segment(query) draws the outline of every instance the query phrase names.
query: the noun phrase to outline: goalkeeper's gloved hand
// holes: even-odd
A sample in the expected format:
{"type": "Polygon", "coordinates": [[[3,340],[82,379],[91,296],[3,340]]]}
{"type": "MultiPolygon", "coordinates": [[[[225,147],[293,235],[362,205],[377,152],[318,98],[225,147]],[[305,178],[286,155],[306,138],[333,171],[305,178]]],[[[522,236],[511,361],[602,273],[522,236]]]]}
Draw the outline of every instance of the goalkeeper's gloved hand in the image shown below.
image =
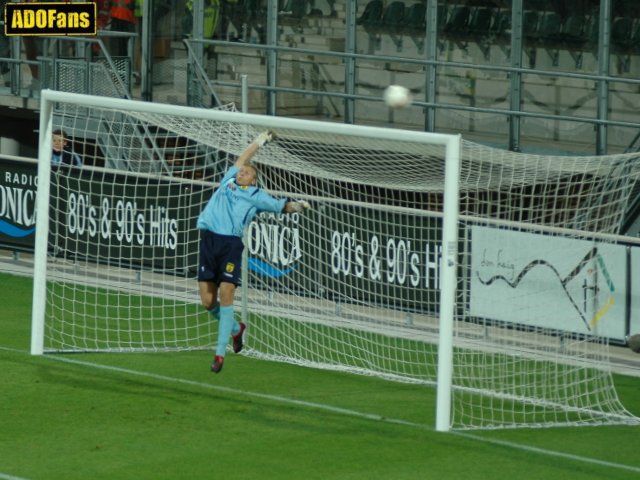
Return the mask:
{"type": "Polygon", "coordinates": [[[311,208],[310,204],[306,201],[305,200],[302,200],[298,201],[294,201],[290,202],[290,209],[291,213],[298,213],[311,208]]]}
{"type": "Polygon", "coordinates": [[[261,147],[265,144],[273,140],[273,134],[271,131],[267,130],[259,134],[254,141],[254,143],[261,147]]]}

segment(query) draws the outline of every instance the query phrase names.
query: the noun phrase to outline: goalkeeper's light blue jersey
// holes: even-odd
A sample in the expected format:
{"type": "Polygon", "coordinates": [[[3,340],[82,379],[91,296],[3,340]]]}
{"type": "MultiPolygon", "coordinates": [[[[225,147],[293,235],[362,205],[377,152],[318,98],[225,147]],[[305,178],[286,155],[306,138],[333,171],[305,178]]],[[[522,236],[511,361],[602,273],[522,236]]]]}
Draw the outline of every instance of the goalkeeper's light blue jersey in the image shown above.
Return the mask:
{"type": "Polygon", "coordinates": [[[277,199],[255,186],[238,186],[234,181],[239,170],[236,166],[232,166],[223,177],[219,187],[214,193],[198,218],[197,229],[208,230],[221,235],[228,235],[242,237],[244,229],[251,221],[257,213],[265,211],[277,213],[282,212],[287,200],[283,199],[277,199]]]}

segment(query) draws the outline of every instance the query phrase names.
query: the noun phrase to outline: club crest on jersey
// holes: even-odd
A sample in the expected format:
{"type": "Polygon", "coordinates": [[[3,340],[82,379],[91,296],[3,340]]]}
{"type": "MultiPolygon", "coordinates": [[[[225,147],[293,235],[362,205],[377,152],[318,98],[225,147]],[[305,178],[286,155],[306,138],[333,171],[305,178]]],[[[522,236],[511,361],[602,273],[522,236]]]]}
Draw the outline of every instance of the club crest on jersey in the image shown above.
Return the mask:
{"type": "Polygon", "coordinates": [[[230,262],[226,264],[226,272],[231,273],[233,272],[235,268],[235,264],[230,262]]]}

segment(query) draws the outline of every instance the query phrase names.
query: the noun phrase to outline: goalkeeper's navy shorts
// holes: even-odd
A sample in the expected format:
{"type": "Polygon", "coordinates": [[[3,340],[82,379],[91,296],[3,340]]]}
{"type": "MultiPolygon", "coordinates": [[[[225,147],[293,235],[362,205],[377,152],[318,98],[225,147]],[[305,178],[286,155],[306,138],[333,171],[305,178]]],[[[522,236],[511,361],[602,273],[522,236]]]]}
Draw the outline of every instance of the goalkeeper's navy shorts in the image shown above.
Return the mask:
{"type": "Polygon", "coordinates": [[[201,230],[200,241],[200,253],[198,273],[198,281],[209,281],[219,284],[222,282],[234,283],[236,286],[240,284],[241,270],[241,260],[244,247],[241,237],[221,235],[205,230],[201,230]]]}

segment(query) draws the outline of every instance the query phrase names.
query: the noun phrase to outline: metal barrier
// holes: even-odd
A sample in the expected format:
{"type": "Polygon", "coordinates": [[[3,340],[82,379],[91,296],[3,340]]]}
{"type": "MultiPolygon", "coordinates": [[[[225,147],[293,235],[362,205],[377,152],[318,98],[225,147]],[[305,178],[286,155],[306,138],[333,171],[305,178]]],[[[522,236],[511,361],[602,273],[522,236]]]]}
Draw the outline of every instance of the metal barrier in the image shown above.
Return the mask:
{"type": "Polygon", "coordinates": [[[131,98],[132,74],[131,55],[124,57],[112,57],[105,45],[103,37],[128,38],[129,51],[133,51],[132,44],[136,34],[103,31],[99,37],[44,37],[38,40],[42,49],[41,55],[34,59],[21,59],[21,38],[15,37],[8,39],[11,45],[11,57],[0,57],[0,63],[8,64],[8,72],[4,79],[4,86],[0,87],[0,93],[27,98],[38,98],[40,89],[47,88],[63,91],[127,98],[131,98]],[[32,73],[27,75],[23,66],[28,66],[32,73]],[[37,69],[38,77],[32,76],[37,69]]]}
{"type": "MultiPolygon", "coordinates": [[[[238,56],[237,52],[246,51],[245,57],[250,57],[250,52],[257,52],[256,56],[262,59],[262,69],[250,76],[249,92],[262,92],[267,100],[264,106],[265,113],[275,115],[282,114],[277,105],[293,102],[279,102],[279,97],[314,99],[317,111],[325,111],[323,103],[329,100],[335,105],[344,102],[344,111],[337,114],[347,123],[358,123],[355,119],[348,116],[347,101],[361,106],[366,110],[372,104],[384,108],[381,95],[384,84],[358,82],[358,69],[371,67],[372,63],[381,66],[380,70],[385,71],[384,64],[401,65],[405,68],[413,67],[417,75],[423,78],[422,85],[428,85],[428,67],[434,68],[437,72],[450,71],[466,72],[460,79],[468,84],[475,83],[474,79],[497,74],[504,78],[508,89],[508,79],[525,76],[530,77],[537,76],[549,82],[571,81],[593,87],[584,89],[597,97],[603,95],[598,92],[601,84],[610,88],[614,85],[630,90],[640,87],[640,79],[576,72],[565,72],[499,65],[482,65],[442,60],[429,60],[392,56],[348,53],[271,45],[253,44],[212,40],[191,40],[191,42],[213,47],[218,55],[238,56]],[[305,82],[303,76],[305,69],[303,61],[317,67],[318,64],[339,65],[340,73],[336,76],[340,81],[319,78],[321,85],[305,82]],[[300,64],[289,69],[299,72],[302,87],[282,86],[282,72],[286,70],[286,62],[300,64]],[[275,55],[277,68],[275,75],[269,73],[269,55],[275,55]],[[349,71],[349,65],[353,65],[353,70],[349,71]],[[374,93],[358,93],[367,91],[374,93]]],[[[425,113],[432,111],[441,113],[446,112],[468,115],[490,115],[502,118],[505,124],[512,124],[527,119],[538,119],[590,126],[595,130],[616,127],[631,130],[631,139],[640,128],[639,122],[609,119],[606,113],[594,107],[592,116],[582,116],[553,112],[513,109],[509,103],[503,109],[443,101],[430,101],[423,97],[414,96],[413,106],[422,109],[425,113]]],[[[210,84],[224,103],[240,98],[241,79],[236,74],[236,78],[210,78],[210,84]]],[[[520,138],[510,139],[511,150],[519,151],[520,138]]],[[[435,125],[422,124],[424,130],[435,130],[435,125]]],[[[254,111],[262,109],[263,105],[251,105],[254,111]]],[[[597,154],[606,153],[603,144],[597,154]]],[[[421,128],[420,124],[412,124],[411,128],[421,128]]],[[[506,96],[513,95],[513,91],[505,91],[506,96]]],[[[507,132],[513,137],[519,134],[515,132],[507,132]]],[[[364,115],[361,120],[372,122],[364,115]]],[[[629,139],[624,146],[631,144],[629,139]]]]}
{"type": "Polygon", "coordinates": [[[209,108],[221,106],[223,104],[215,91],[210,80],[207,75],[198,56],[191,45],[190,40],[186,39],[183,42],[187,50],[188,55],[187,84],[187,105],[197,107],[209,108]]]}

